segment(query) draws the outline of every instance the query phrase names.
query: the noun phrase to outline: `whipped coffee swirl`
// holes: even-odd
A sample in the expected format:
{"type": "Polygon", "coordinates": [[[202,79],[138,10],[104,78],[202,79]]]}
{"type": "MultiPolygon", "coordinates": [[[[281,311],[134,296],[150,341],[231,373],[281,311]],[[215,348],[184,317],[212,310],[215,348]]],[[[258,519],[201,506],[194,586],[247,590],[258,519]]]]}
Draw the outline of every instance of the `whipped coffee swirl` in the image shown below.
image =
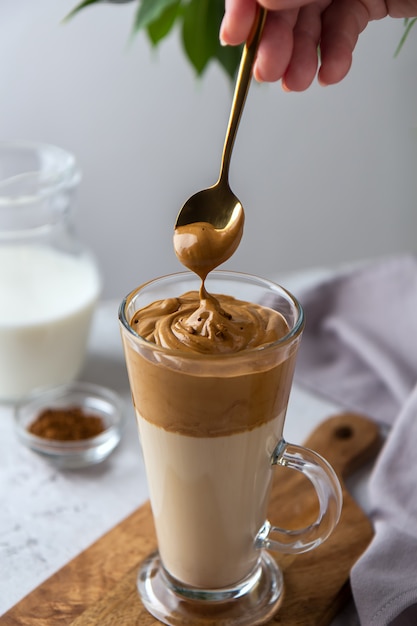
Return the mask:
{"type": "Polygon", "coordinates": [[[132,326],[139,335],[161,347],[207,354],[232,353],[272,343],[284,336],[288,330],[286,322],[280,314],[268,308],[254,304],[249,304],[226,295],[210,295],[203,288],[200,294],[196,291],[188,292],[178,297],[157,301],[140,310],[132,320],[132,326]]]}

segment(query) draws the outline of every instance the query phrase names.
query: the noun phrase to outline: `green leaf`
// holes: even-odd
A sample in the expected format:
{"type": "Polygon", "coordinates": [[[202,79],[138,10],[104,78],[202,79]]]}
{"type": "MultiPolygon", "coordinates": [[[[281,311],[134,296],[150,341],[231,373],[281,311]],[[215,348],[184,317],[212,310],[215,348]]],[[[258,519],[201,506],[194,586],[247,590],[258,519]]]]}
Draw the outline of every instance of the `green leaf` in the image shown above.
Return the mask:
{"type": "Polygon", "coordinates": [[[138,7],[131,32],[132,37],[142,30],[146,31],[148,37],[152,45],[156,46],[168,35],[176,24],[182,25],[181,34],[184,51],[186,56],[198,75],[202,75],[210,62],[215,61],[219,63],[230,78],[234,78],[241,58],[241,47],[221,46],[219,39],[219,31],[224,12],[224,0],[82,0],[63,20],[67,21],[84,8],[90,5],[110,2],[119,4],[131,1],[138,1],[138,7]]]}
{"type": "Polygon", "coordinates": [[[216,56],[217,60],[219,61],[224,70],[231,79],[235,79],[237,72],[240,62],[242,54],[243,46],[222,46],[220,44],[216,56]]]}
{"type": "Polygon", "coordinates": [[[216,45],[218,41],[218,33],[219,23],[217,19],[217,0],[191,0],[185,7],[183,18],[182,39],[185,52],[196,71],[199,76],[203,73],[209,61],[216,56],[216,45]]]}
{"type": "Polygon", "coordinates": [[[147,32],[151,43],[155,46],[168,35],[181,13],[181,0],[177,0],[173,4],[167,7],[158,18],[150,23],[147,28],[147,32]]]}
{"type": "Polygon", "coordinates": [[[211,61],[218,61],[230,78],[234,78],[240,61],[242,47],[221,46],[219,39],[220,26],[224,13],[224,0],[190,0],[184,11],[182,33],[182,41],[186,55],[199,76],[202,75],[211,61]]]}
{"type": "Polygon", "coordinates": [[[411,29],[416,22],[417,21],[417,17],[411,19],[409,18],[405,18],[404,21],[405,30],[402,37],[401,38],[393,57],[397,57],[401,50],[408,36],[411,29]]]}
{"type": "Polygon", "coordinates": [[[224,0],[213,0],[211,7],[212,21],[212,31],[211,36],[215,45],[215,57],[219,62],[231,79],[235,78],[241,57],[243,46],[221,46],[219,38],[219,34],[221,22],[224,14],[224,0]]]}
{"type": "Polygon", "coordinates": [[[84,8],[90,5],[102,2],[102,0],[83,0],[82,2],[73,9],[70,12],[64,19],[64,22],[69,20],[73,17],[80,11],[84,8]]]}
{"type": "Polygon", "coordinates": [[[134,34],[143,29],[147,28],[152,23],[160,18],[163,13],[168,7],[177,2],[177,0],[142,0],[140,4],[134,20],[133,31],[134,34]]]}

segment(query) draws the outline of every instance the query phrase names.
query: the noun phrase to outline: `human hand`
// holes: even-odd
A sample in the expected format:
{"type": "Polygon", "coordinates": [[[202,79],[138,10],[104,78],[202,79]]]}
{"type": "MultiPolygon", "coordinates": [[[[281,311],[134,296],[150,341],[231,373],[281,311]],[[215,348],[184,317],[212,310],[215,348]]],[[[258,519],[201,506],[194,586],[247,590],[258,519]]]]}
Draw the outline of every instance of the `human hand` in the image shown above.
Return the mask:
{"type": "MultiPolygon", "coordinates": [[[[281,79],[283,88],[289,91],[301,91],[308,88],[316,75],[320,84],[329,85],[341,81],[347,74],[351,66],[353,52],[360,34],[371,20],[378,20],[387,16],[403,18],[417,16],[417,0],[258,0],[261,5],[268,9],[268,13],[254,68],[255,80],[271,82],[281,79]]],[[[225,13],[221,27],[220,34],[222,44],[237,45],[245,41],[249,34],[256,12],[256,0],[225,0],[225,13]]]]}

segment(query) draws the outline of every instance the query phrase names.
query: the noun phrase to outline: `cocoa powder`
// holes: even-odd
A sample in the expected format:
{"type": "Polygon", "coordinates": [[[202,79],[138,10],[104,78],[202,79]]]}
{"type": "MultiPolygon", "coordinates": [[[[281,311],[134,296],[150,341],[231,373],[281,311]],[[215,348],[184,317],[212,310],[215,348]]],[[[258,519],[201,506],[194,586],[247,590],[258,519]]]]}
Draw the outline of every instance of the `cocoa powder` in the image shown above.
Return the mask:
{"type": "Polygon", "coordinates": [[[91,438],[99,434],[105,430],[105,426],[101,417],[85,412],[83,408],[75,406],[66,408],[50,408],[44,409],[28,427],[28,431],[36,436],[52,440],[67,441],[74,441],[91,438]]]}

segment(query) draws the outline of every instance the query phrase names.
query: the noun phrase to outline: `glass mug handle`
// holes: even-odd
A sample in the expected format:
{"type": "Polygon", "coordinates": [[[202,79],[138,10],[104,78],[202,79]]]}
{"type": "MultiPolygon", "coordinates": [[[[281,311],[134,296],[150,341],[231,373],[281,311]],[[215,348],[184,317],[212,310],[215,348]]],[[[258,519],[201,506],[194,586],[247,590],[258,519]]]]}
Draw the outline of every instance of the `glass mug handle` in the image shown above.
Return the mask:
{"type": "Polygon", "coordinates": [[[314,549],[327,539],[339,521],[343,500],[341,486],[334,470],[326,460],[314,451],[294,444],[290,444],[282,439],[276,447],[271,458],[272,466],[282,466],[294,469],[301,473],[310,480],[317,494],[319,506],[319,512],[316,521],[304,528],[293,530],[288,530],[273,526],[270,522],[266,521],[256,538],[256,547],[288,554],[302,553],[314,549]]]}

